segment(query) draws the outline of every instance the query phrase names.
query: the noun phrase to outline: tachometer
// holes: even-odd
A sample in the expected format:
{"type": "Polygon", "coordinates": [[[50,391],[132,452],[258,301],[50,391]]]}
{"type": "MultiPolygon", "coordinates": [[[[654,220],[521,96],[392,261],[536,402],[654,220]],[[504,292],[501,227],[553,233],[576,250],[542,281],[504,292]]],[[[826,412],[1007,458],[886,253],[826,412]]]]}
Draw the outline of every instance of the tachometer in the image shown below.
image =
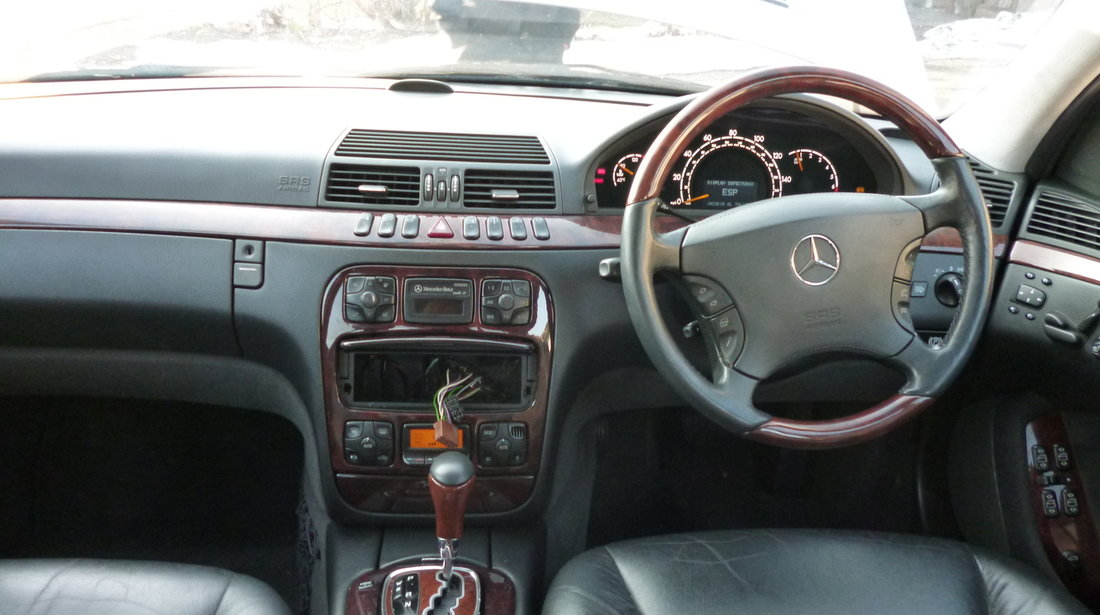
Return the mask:
{"type": "Polygon", "coordinates": [[[786,154],[786,171],[792,179],[786,190],[787,194],[797,194],[830,191],[839,192],[839,179],[835,166],[826,156],[816,150],[808,149],[796,149],[786,154]]]}
{"type": "Polygon", "coordinates": [[[726,209],[763,199],[781,196],[785,179],[778,167],[773,155],[764,147],[765,135],[740,136],[734,128],[725,135],[704,134],[702,146],[684,153],[687,160],[681,173],[674,174],[673,179],[679,186],[679,198],[671,202],[672,206],[712,209],[726,209]]]}
{"type": "Polygon", "coordinates": [[[612,172],[612,184],[617,187],[631,182],[643,158],[643,154],[639,153],[631,153],[622,157],[616,162],[612,172]]]}

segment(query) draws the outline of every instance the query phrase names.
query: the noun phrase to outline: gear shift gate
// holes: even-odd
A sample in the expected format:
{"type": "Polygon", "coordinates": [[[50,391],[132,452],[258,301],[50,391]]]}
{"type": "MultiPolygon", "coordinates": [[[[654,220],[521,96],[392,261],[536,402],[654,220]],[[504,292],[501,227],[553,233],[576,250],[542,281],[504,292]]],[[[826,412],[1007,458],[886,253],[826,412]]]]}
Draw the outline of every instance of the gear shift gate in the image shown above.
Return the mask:
{"type": "Polygon", "coordinates": [[[437,565],[420,565],[395,570],[386,578],[382,601],[384,615],[478,615],[481,607],[481,587],[477,574],[467,567],[455,567],[445,592],[440,576],[441,568],[437,565]]]}

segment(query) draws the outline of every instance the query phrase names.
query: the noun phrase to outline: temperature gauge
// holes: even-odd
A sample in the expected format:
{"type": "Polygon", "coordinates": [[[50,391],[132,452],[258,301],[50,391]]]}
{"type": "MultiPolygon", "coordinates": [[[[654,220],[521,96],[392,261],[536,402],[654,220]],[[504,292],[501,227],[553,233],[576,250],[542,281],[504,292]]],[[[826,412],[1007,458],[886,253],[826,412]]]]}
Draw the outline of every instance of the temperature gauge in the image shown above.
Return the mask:
{"type": "Polygon", "coordinates": [[[632,153],[624,156],[618,160],[615,164],[611,174],[612,178],[612,184],[616,187],[629,185],[638,169],[643,158],[643,154],[639,153],[632,153]]]}

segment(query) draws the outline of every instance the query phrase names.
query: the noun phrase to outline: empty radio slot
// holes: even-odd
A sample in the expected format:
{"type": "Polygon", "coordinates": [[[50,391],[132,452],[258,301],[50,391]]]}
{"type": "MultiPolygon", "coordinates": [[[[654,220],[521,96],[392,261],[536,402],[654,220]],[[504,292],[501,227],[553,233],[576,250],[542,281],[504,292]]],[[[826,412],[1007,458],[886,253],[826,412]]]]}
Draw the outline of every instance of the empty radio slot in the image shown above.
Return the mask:
{"type": "Polygon", "coordinates": [[[347,406],[376,409],[403,410],[431,410],[433,396],[446,382],[470,374],[481,379],[480,391],[462,402],[464,408],[471,411],[520,410],[530,405],[537,373],[533,349],[525,344],[506,342],[487,342],[483,340],[456,340],[447,342],[414,340],[362,340],[343,344],[340,363],[341,389],[347,406]]]}

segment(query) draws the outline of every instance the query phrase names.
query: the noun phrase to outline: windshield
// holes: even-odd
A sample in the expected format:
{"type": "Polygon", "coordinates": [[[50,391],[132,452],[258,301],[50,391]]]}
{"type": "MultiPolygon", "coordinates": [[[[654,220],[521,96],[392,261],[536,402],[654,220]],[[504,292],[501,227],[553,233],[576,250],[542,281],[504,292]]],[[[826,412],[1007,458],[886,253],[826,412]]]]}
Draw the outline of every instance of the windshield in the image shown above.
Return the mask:
{"type": "Polygon", "coordinates": [[[714,85],[744,71],[761,66],[815,64],[845,68],[890,84],[942,118],[1002,71],[1048,19],[1061,0],[647,0],[632,4],[614,0],[560,0],[550,3],[486,0],[103,0],[91,1],[38,0],[8,3],[0,31],[1,81],[25,81],[222,75],[405,76],[636,89],[660,92],[688,92],[714,85]]]}

